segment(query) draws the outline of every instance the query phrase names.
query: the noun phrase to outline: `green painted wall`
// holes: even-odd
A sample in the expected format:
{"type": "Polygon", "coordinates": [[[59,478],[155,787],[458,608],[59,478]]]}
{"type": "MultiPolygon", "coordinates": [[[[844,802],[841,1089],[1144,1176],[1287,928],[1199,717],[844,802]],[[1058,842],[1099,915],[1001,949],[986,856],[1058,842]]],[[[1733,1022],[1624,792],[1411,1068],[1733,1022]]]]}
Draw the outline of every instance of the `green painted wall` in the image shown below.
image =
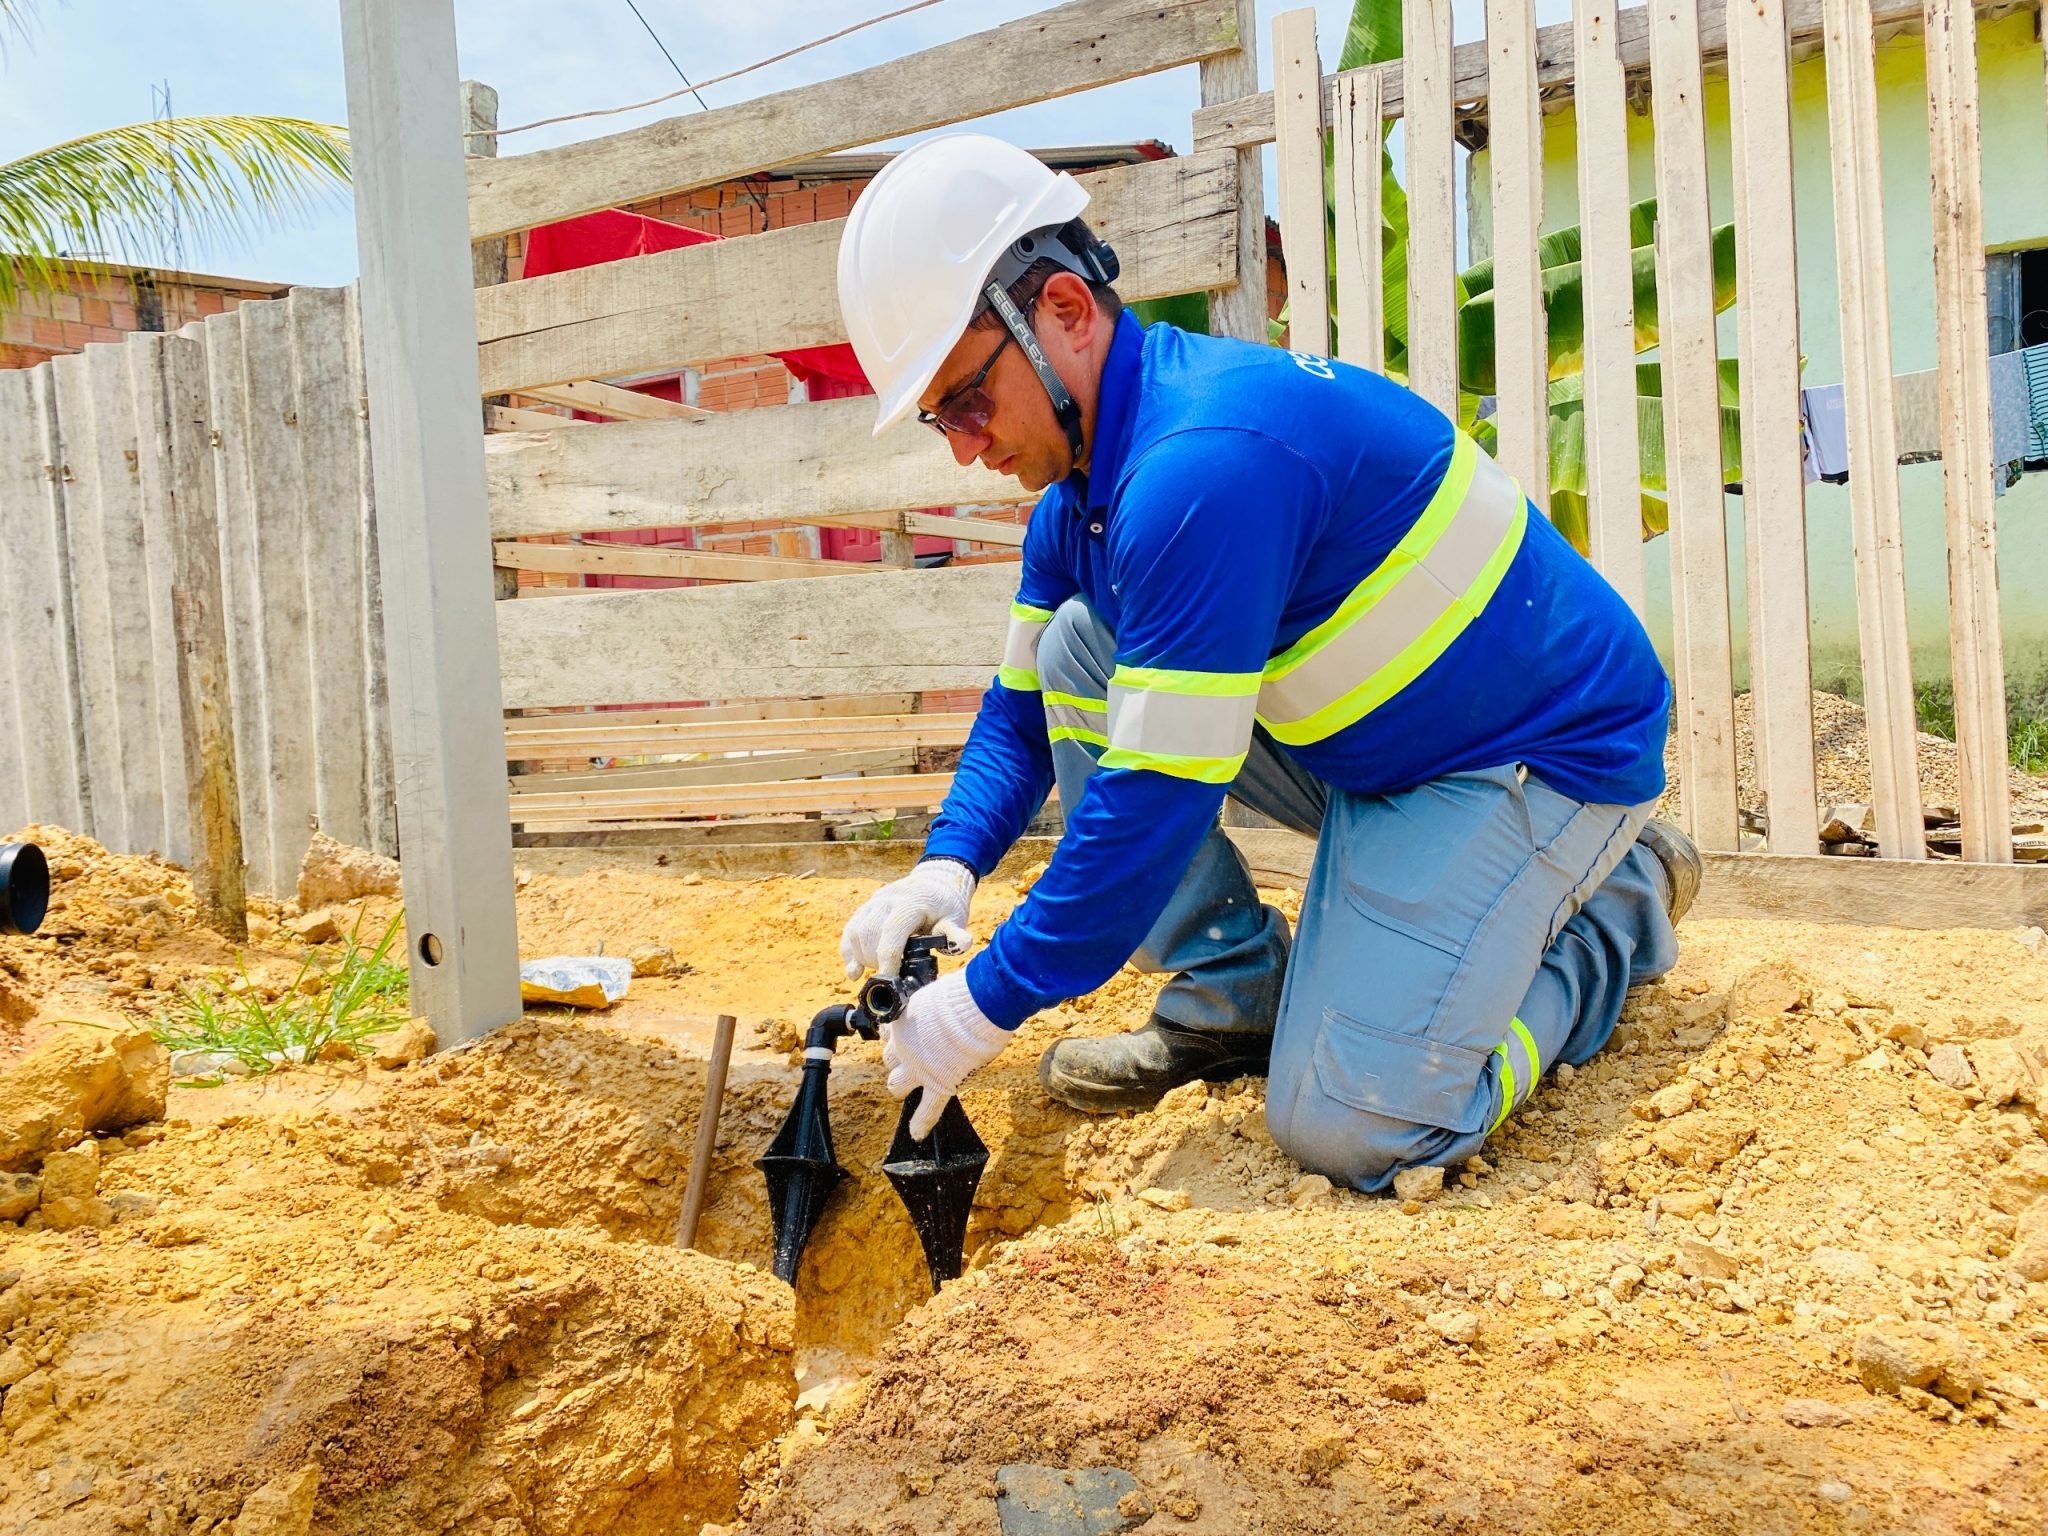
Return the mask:
{"type": "MultiPolygon", "coordinates": [[[[1921,39],[1913,33],[1879,44],[1877,64],[1894,367],[1901,374],[1936,365],[1926,109],[1921,39]]],[[[2048,244],[2048,75],[2032,12],[1979,22],[1979,63],[1983,134],[1985,238],[1990,249],[2048,244]]],[[[1793,68],[1793,128],[1802,343],[1809,386],[1842,379],[1824,62],[1817,54],[1793,68]]],[[[2003,624],[2009,679],[2032,690],[2048,690],[2048,474],[2026,476],[2000,499],[1997,510],[2003,624]]],[[[1858,667],[1848,489],[1816,483],[1807,497],[1815,677],[1824,687],[1857,677],[1858,667]]],[[[1931,680],[1948,676],[1947,581],[1941,465],[1934,463],[1900,470],[1915,677],[1931,680]]],[[[1546,229],[1577,222],[1576,122],[1570,109],[1545,118],[1546,229]]],[[[1718,224],[1732,218],[1727,81],[1707,84],[1713,217],[1718,224]]],[[[1668,656],[1670,591],[1668,539],[1644,547],[1653,632],[1668,656]]],[[[1631,196],[1655,195],[1651,120],[1629,114],[1631,196]]],[[[1743,649],[1741,498],[1730,496],[1728,525],[1736,643],[1743,649]]],[[[1485,196],[1488,156],[1474,155],[1473,250],[1482,255],[1491,247],[1485,196]]],[[[1735,311],[1721,316],[1722,352],[1736,353],[1735,311]]]]}

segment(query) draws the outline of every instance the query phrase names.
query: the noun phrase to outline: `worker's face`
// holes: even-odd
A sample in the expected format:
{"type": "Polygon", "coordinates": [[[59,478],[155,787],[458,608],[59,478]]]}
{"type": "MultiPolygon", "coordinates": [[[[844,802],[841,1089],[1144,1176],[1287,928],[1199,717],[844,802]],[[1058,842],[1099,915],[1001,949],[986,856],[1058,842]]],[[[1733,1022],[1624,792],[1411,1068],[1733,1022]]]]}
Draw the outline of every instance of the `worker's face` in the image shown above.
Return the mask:
{"type": "MultiPolygon", "coordinates": [[[[918,403],[924,411],[958,416],[958,407],[969,402],[981,407],[971,415],[987,417],[979,427],[953,425],[944,433],[958,463],[979,461],[985,468],[1010,476],[1033,494],[1065,476],[1074,467],[1067,438],[1054,413],[1049,396],[1006,326],[970,328],[953,348],[918,403]],[[977,387],[985,399],[976,400],[971,391],[977,387]]],[[[1048,281],[1027,316],[1047,358],[1089,418],[1094,393],[1087,363],[1098,337],[1100,315],[1084,281],[1063,271],[1048,281]]]]}

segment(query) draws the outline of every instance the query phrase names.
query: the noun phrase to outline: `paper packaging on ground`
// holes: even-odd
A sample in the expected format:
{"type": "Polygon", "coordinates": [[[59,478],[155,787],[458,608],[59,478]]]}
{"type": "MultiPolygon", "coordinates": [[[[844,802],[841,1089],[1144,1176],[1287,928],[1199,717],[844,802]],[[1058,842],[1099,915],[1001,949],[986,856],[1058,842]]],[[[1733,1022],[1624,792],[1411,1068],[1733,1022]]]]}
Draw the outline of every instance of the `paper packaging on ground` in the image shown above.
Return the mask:
{"type": "Polygon", "coordinates": [[[626,996],[633,971],[630,959],[598,956],[583,957],[557,956],[521,963],[520,972],[522,1001],[529,1004],[540,1003],[598,1009],[608,1008],[626,996]]]}

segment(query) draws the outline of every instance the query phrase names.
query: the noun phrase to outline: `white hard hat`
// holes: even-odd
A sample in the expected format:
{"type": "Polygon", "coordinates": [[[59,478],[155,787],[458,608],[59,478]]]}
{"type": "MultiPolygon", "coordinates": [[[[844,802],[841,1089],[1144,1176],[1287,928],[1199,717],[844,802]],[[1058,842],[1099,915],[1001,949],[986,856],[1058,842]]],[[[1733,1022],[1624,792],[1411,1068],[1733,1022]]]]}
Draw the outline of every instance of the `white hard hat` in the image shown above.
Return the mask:
{"type": "Polygon", "coordinates": [[[856,355],[880,400],[875,436],[907,417],[974,316],[990,273],[1008,248],[1022,236],[1075,220],[1088,205],[1090,196],[1069,174],[1053,171],[1023,149],[986,135],[962,133],[928,139],[894,158],[858,198],[848,219],[838,253],[837,281],[840,305],[856,355]]]}

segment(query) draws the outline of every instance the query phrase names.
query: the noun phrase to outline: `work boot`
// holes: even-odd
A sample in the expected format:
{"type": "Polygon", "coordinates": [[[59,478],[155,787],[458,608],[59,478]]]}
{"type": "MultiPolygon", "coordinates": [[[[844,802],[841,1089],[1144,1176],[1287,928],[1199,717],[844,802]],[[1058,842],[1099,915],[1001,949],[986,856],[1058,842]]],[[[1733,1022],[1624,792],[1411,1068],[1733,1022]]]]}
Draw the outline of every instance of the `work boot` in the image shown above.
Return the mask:
{"type": "Polygon", "coordinates": [[[1273,1037],[1267,1033],[1207,1033],[1190,1030],[1155,1015],[1142,1029],[1108,1037],[1067,1039],[1055,1043],[1041,1057],[1039,1076],[1048,1093],[1059,1102],[1088,1113],[1149,1108],[1167,1091],[1191,1081],[1227,1081],[1237,1077],[1267,1074],[1273,1037]]]}
{"type": "Polygon", "coordinates": [[[1660,820],[1649,820],[1640,830],[1637,840],[1655,856],[1662,868],[1667,889],[1666,911],[1674,927],[1690,908],[1697,894],[1702,874],[1702,862],[1698,849],[1691,839],[1674,826],[1660,820]]]}

